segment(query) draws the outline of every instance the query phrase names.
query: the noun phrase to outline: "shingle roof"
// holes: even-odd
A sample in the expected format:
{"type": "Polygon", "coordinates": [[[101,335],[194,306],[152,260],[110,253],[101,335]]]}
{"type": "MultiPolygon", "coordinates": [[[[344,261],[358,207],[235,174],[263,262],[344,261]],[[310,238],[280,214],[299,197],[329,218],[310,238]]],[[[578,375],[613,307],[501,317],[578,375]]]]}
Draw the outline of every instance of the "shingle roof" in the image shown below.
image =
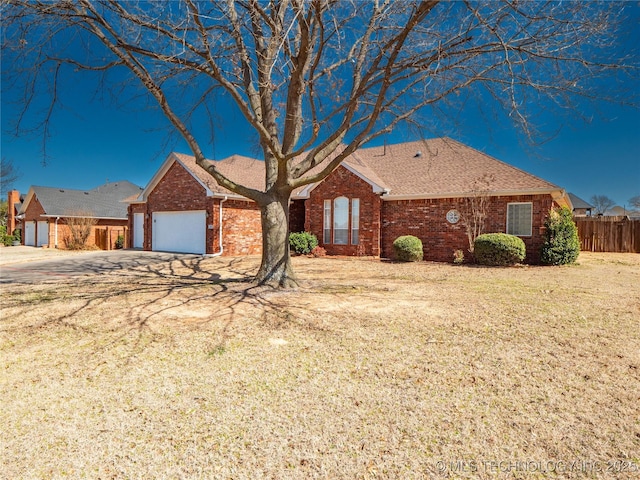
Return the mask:
{"type": "Polygon", "coordinates": [[[559,190],[559,187],[463,144],[449,138],[436,139],[361,149],[356,151],[354,156],[359,158],[382,178],[391,196],[411,195],[418,196],[436,196],[454,194],[469,194],[478,189],[477,182],[485,175],[491,176],[486,189],[492,192],[559,190]]]}
{"type": "MultiPolygon", "coordinates": [[[[371,182],[386,191],[385,198],[406,196],[413,197],[464,196],[478,190],[478,181],[489,174],[491,178],[485,189],[494,194],[504,194],[561,191],[560,187],[447,137],[360,149],[345,159],[343,165],[357,172],[371,182]]],[[[217,162],[218,170],[231,179],[249,187],[262,190],[264,186],[264,162],[256,159],[236,155],[217,162]]],[[[193,156],[173,153],[197,178],[213,192],[219,194],[229,194],[228,190],[220,187],[210,175],[196,164],[193,156]]],[[[293,197],[303,190],[298,188],[293,197]]],[[[322,164],[313,170],[322,169],[322,164]]]]}
{"type": "Polygon", "coordinates": [[[574,209],[590,209],[594,208],[592,204],[591,206],[590,204],[579,197],[572,193],[568,193],[568,195],[570,199],[574,209]]]}
{"type": "MultiPolygon", "coordinates": [[[[34,194],[44,209],[44,214],[48,216],[84,216],[90,214],[93,218],[127,219],[127,205],[121,201],[134,194],[139,194],[142,189],[126,180],[103,185],[92,190],[81,190],[36,186],[31,187],[30,194],[34,194]]],[[[25,202],[22,206],[24,210],[29,202],[25,202]]]]}
{"type": "MultiPolygon", "coordinates": [[[[234,155],[216,162],[216,167],[220,172],[231,180],[241,183],[247,187],[260,190],[264,190],[265,184],[265,173],[263,161],[239,155],[234,155]]],[[[221,194],[230,194],[228,190],[218,185],[214,178],[198,165],[196,164],[195,157],[189,155],[177,153],[172,154],[202,183],[214,193],[221,194]]]]}

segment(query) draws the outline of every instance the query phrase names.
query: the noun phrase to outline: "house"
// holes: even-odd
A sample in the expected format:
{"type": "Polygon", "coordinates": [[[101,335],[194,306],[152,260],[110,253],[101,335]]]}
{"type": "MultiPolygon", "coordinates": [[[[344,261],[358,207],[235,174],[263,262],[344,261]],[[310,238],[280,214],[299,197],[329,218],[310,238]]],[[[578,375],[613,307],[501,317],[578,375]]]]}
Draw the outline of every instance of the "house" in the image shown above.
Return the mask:
{"type": "Polygon", "coordinates": [[[594,206],[590,204],[576,195],[569,192],[568,195],[570,200],[573,207],[573,213],[574,217],[591,216],[594,206]]]}
{"type": "Polygon", "coordinates": [[[142,188],[127,181],[120,181],[105,184],[92,190],[81,190],[36,186],[30,188],[21,205],[19,212],[23,227],[22,243],[28,246],[45,246],[63,249],[67,248],[71,232],[75,225],[88,224],[91,232],[87,241],[87,246],[97,246],[103,249],[114,249],[117,237],[126,233],[128,223],[127,214],[127,204],[122,200],[140,192],[142,188]]]}
{"type": "MultiPolygon", "coordinates": [[[[464,214],[471,198],[485,197],[485,232],[504,232],[521,236],[527,247],[527,261],[536,263],[543,240],[545,216],[554,205],[572,206],[566,192],[559,187],[449,138],[438,139],[359,149],[322,181],[299,189],[293,193],[290,208],[290,231],[311,231],[330,255],[359,255],[393,257],[392,243],[398,236],[412,234],[423,241],[425,260],[452,261],[454,250],[469,248],[464,222],[464,214]]],[[[145,249],[218,255],[240,255],[261,253],[260,210],[255,203],[221,188],[189,155],[172,153],[139,196],[130,203],[129,226],[133,232],[131,246],[145,249]]],[[[258,160],[236,155],[218,162],[218,167],[222,173],[253,188],[264,188],[264,163],[258,160]]]]}
{"type": "Polygon", "coordinates": [[[7,198],[7,233],[11,234],[17,229],[22,231],[22,225],[21,221],[19,217],[19,212],[25,197],[21,195],[19,191],[15,190],[9,190],[7,198]]]}

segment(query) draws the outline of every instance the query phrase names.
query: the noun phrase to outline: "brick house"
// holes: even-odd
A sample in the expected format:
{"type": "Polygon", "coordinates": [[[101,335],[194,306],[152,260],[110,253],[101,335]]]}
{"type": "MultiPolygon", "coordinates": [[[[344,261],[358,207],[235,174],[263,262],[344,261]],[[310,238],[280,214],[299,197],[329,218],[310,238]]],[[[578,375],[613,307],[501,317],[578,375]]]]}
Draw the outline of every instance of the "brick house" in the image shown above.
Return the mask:
{"type": "MultiPolygon", "coordinates": [[[[212,177],[195,163],[194,157],[172,152],[139,196],[129,199],[129,228],[132,233],[128,247],[152,250],[217,255],[247,255],[260,253],[262,246],[260,209],[254,202],[233,193],[219,186],[212,177]]],[[[236,155],[219,162],[219,170],[232,178],[242,175],[243,184],[255,188],[264,188],[264,162],[246,157],[236,155]]]]}
{"type": "MultiPolygon", "coordinates": [[[[527,246],[527,262],[536,263],[543,238],[543,224],[546,215],[553,205],[572,205],[563,189],[449,138],[360,149],[348,158],[324,180],[294,191],[290,207],[290,231],[312,231],[330,255],[359,255],[393,257],[392,243],[398,236],[412,234],[423,240],[425,260],[452,261],[454,249],[467,250],[469,246],[464,224],[470,198],[484,197],[486,204],[485,232],[504,232],[519,235],[527,246]]],[[[132,246],[148,249],[231,255],[253,254],[261,252],[260,215],[257,205],[222,188],[203,170],[195,164],[193,157],[174,153],[167,160],[143,192],[129,207],[129,223],[133,233],[132,246]]],[[[264,186],[264,165],[261,161],[234,155],[218,163],[221,172],[253,188],[264,186]]]]}
{"type": "Polygon", "coordinates": [[[141,191],[141,188],[127,181],[109,183],[87,191],[81,190],[34,186],[30,188],[19,209],[19,217],[22,223],[22,244],[29,246],[46,246],[50,248],[66,249],[73,224],[87,223],[91,225],[91,231],[86,246],[95,246],[108,250],[115,248],[115,243],[119,235],[126,236],[128,223],[127,206],[123,200],[141,191]]]}

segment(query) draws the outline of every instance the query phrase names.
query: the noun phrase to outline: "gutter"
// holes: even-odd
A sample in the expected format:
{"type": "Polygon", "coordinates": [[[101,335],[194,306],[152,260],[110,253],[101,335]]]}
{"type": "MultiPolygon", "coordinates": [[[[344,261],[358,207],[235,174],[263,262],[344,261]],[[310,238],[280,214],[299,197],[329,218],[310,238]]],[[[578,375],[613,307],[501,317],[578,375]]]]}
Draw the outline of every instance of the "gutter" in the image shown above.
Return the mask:
{"type": "Polygon", "coordinates": [[[228,196],[224,196],[220,201],[219,206],[219,242],[220,248],[219,252],[205,256],[212,257],[217,257],[222,255],[224,251],[223,242],[223,203],[228,200],[228,196]]]}
{"type": "MultiPolygon", "coordinates": [[[[387,201],[408,200],[433,199],[462,198],[475,194],[473,192],[446,192],[448,193],[434,194],[400,194],[396,195],[385,193],[381,196],[382,200],[387,201]]],[[[496,196],[494,197],[507,196],[534,195],[547,194],[554,195],[554,193],[563,191],[559,188],[546,188],[542,189],[522,190],[512,190],[477,192],[487,196],[496,196]]]]}

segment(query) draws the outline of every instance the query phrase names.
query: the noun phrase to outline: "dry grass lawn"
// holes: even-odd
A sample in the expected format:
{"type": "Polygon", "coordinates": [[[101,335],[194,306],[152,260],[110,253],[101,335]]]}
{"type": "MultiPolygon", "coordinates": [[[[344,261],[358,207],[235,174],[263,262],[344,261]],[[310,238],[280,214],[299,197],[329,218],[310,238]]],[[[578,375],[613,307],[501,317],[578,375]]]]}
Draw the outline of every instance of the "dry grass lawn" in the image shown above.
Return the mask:
{"type": "Polygon", "coordinates": [[[295,258],[293,263],[304,283],[299,290],[281,292],[252,288],[247,278],[257,267],[258,259],[203,259],[192,265],[185,262],[35,286],[3,286],[0,331],[0,478],[218,478],[222,479],[375,478],[637,478],[640,471],[640,254],[581,254],[578,265],[565,267],[480,268],[429,263],[399,264],[369,260],[295,258]]]}

